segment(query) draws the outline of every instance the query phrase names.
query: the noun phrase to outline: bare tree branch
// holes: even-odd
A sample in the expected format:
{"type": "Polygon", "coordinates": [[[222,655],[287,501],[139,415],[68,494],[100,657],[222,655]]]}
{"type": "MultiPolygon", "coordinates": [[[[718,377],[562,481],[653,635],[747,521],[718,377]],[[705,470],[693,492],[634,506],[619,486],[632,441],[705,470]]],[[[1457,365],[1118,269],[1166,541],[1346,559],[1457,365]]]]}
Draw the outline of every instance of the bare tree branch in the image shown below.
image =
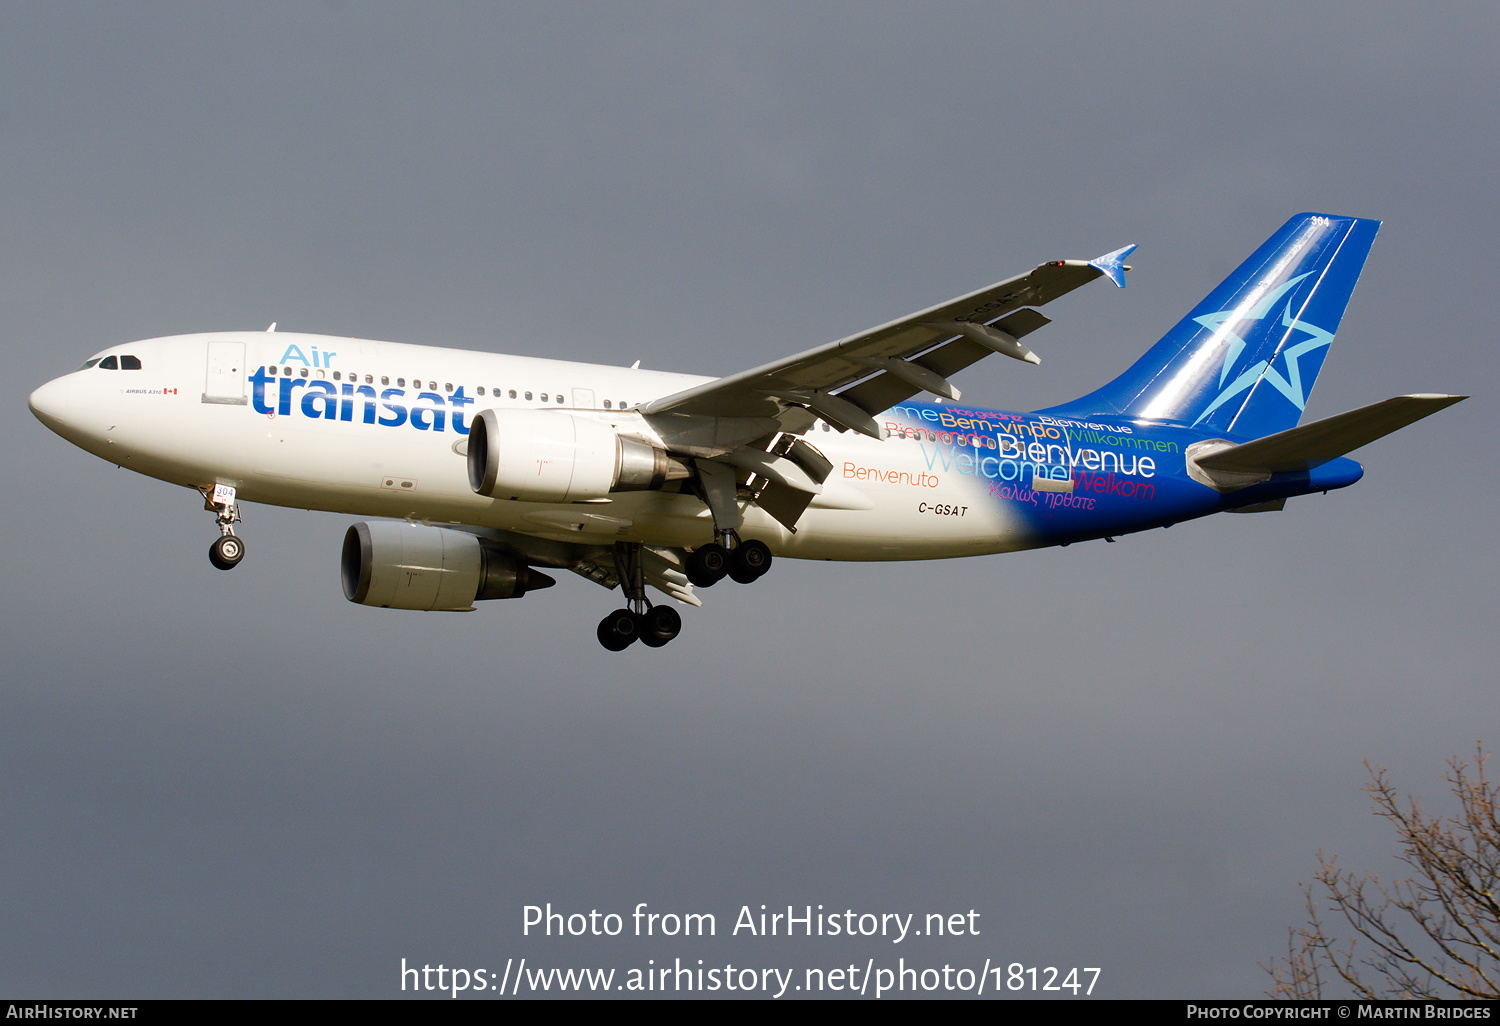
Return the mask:
{"type": "Polygon", "coordinates": [[[1487,778],[1487,753],[1477,744],[1474,763],[1450,758],[1445,779],[1460,808],[1456,816],[1428,816],[1418,798],[1399,795],[1384,769],[1365,762],[1372,780],[1362,788],[1371,796],[1374,813],[1396,827],[1401,845],[1398,857],[1414,874],[1384,885],[1375,874],[1346,872],[1320,850],[1313,883],[1304,885],[1307,922],[1290,930],[1286,957],[1261,964],[1273,980],[1270,997],[1307,999],[1334,997],[1329,988],[1340,980],[1356,997],[1372,999],[1500,998],[1500,790],[1487,778]],[[1343,946],[1324,923],[1319,898],[1353,931],[1343,946]]]}

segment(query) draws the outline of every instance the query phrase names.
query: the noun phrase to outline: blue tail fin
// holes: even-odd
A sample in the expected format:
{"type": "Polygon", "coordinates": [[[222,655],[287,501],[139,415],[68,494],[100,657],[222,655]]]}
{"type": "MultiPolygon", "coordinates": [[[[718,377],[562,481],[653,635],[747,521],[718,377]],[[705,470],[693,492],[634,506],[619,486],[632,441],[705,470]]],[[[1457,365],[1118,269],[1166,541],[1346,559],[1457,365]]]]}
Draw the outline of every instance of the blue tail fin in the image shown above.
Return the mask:
{"type": "Polygon", "coordinates": [[[1259,437],[1293,427],[1298,422],[1380,225],[1374,220],[1306,213],[1292,218],[1125,373],[1097,391],[1044,413],[1107,416],[1177,422],[1218,434],[1259,437]]]}

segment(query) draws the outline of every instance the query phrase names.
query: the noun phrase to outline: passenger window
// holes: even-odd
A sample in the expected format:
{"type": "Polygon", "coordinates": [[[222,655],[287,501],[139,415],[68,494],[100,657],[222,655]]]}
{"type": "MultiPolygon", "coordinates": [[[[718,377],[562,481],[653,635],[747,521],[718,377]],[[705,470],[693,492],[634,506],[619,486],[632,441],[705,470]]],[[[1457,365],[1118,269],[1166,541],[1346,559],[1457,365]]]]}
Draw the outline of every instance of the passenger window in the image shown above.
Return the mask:
{"type": "Polygon", "coordinates": [[[300,376],[305,378],[309,376],[309,369],[305,367],[300,369],[300,376]]]}
{"type": "Polygon", "coordinates": [[[388,376],[381,376],[381,382],[382,386],[388,386],[390,382],[388,376]]]}
{"type": "Polygon", "coordinates": [[[124,355],[120,357],[120,363],[121,369],[130,370],[141,370],[141,363],[139,359],[132,355],[124,355]]]}
{"type": "Polygon", "coordinates": [[[556,397],[556,401],[559,405],[564,403],[564,397],[560,392],[556,397]]]}
{"type": "Polygon", "coordinates": [[[103,369],[113,370],[118,369],[118,361],[116,356],[112,355],[105,358],[100,362],[99,366],[103,369]]]}
{"type": "Polygon", "coordinates": [[[526,401],[531,401],[533,397],[531,391],[524,392],[524,397],[526,401]]]}
{"type": "Polygon", "coordinates": [[[540,400],[543,402],[549,402],[549,395],[546,393],[540,393],[540,400]]]}
{"type": "Polygon", "coordinates": [[[513,399],[517,398],[517,394],[516,390],[509,390],[509,398],[513,399]]]}
{"type": "Polygon", "coordinates": [[[445,383],[445,391],[449,393],[453,393],[453,385],[450,383],[445,383]]]}
{"type": "Polygon", "coordinates": [[[603,405],[604,409],[611,409],[611,400],[604,400],[603,405]]]}
{"type": "Polygon", "coordinates": [[[480,396],[484,396],[486,394],[486,390],[484,386],[479,386],[477,391],[480,396]]]}
{"type": "Polygon", "coordinates": [[[398,377],[397,380],[397,386],[403,388],[404,388],[406,383],[404,378],[398,377]]]}
{"type": "Polygon", "coordinates": [[[335,371],[333,377],[335,381],[341,380],[341,375],[339,371],[335,371]]]}
{"type": "Polygon", "coordinates": [[[373,376],[369,374],[365,374],[364,379],[366,384],[373,384],[373,376]]]}

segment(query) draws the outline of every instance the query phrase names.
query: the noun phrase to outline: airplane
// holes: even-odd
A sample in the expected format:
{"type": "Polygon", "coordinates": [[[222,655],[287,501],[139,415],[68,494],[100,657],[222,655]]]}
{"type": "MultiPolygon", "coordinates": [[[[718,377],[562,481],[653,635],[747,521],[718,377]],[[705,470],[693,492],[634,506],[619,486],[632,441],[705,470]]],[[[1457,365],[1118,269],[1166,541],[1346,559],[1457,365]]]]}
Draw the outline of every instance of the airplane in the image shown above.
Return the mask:
{"type": "Polygon", "coordinates": [[[1114,537],[1222,512],[1280,511],[1288,498],[1353,485],[1364,469],[1345,454],[1467,397],[1412,394],[1297,426],[1381,222],[1308,212],[1292,218],[1118,378],[1071,402],[1022,414],[966,405],[951,376],[993,353],[1036,365],[1028,338],[1050,320],[1036,309],[1099,277],[1123,288],[1132,245],[1091,260],[1061,260],[820,347],[721,378],[337,337],[266,330],[189,334],[112,346],[30,394],[30,409],[53,432],[110,463],[199,491],[221,532],[209,551],[213,566],[229,570],[242,560],[241,500],[380,518],[348,527],[339,560],[343,590],[350,602],[397,609],[473,610],[477,601],[518,598],[556,584],[544,570],[569,570],[626,597],[595,629],[605,649],[667,645],[683,627],[675,607],[650,601],[646,586],[687,605],[725,577],[746,585],[766,575],[776,557],[828,560],[919,560],[990,554],[1114,537]]]}

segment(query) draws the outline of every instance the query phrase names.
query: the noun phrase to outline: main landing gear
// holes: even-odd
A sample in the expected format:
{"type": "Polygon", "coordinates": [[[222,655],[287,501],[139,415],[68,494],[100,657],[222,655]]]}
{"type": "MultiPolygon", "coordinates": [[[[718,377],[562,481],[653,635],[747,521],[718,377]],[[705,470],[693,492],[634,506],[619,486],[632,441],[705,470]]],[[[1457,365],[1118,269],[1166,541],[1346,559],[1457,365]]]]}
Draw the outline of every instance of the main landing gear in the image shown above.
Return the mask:
{"type": "Polygon", "coordinates": [[[680,615],[672,607],[651,604],[646,596],[640,543],[618,543],[615,550],[616,565],[628,606],[612,612],[601,621],[597,629],[597,637],[603,647],[611,651],[622,651],[638,639],[650,647],[661,647],[675,638],[681,631],[682,623],[680,615]]]}
{"type": "MultiPolygon", "coordinates": [[[[698,587],[710,587],[727,576],[742,584],[754,583],[769,570],[772,562],[772,555],[768,545],[758,540],[741,541],[732,548],[722,543],[712,543],[696,548],[687,560],[686,574],[692,584],[698,587]]],[[[726,542],[737,538],[733,532],[727,532],[726,542]]]]}
{"type": "Polygon", "coordinates": [[[638,639],[650,647],[662,647],[680,634],[682,621],[675,609],[664,605],[654,605],[637,611],[627,608],[617,609],[602,620],[597,629],[597,636],[602,646],[610,651],[621,651],[638,639]]]}
{"type": "Polygon", "coordinates": [[[687,577],[695,587],[710,587],[727,576],[742,584],[752,583],[768,571],[772,561],[772,553],[766,544],[757,540],[740,541],[736,529],[740,522],[737,476],[733,468],[709,461],[698,461],[700,495],[712,515],[716,541],[696,548],[689,556],[685,570],[687,577]]]}
{"type": "MultiPolygon", "coordinates": [[[[681,617],[673,607],[662,605],[652,605],[646,597],[640,543],[618,543],[615,548],[615,561],[622,588],[627,597],[627,606],[613,611],[598,624],[597,635],[600,644],[609,651],[622,651],[638,639],[649,647],[661,647],[677,637],[682,627],[681,617]]],[[[739,541],[732,530],[721,535],[723,541],[700,546],[689,556],[685,570],[691,583],[699,587],[709,587],[728,576],[740,583],[752,583],[768,571],[773,560],[769,546],[758,540],[739,541]]]]}
{"type": "Polygon", "coordinates": [[[221,570],[229,570],[236,566],[243,558],[245,551],[244,541],[234,533],[233,524],[242,521],[235,501],[236,489],[232,486],[217,484],[213,489],[199,488],[205,499],[205,509],[216,514],[216,520],[222,535],[210,546],[209,559],[213,566],[221,570]]]}
{"type": "MultiPolygon", "coordinates": [[[[713,516],[715,541],[696,548],[686,560],[685,575],[694,586],[708,588],[727,576],[746,585],[760,578],[771,568],[772,550],[762,540],[739,540],[736,528],[740,522],[737,475],[733,467],[702,459],[696,463],[700,496],[713,516]]],[[[672,607],[650,605],[645,593],[641,543],[616,543],[614,552],[617,573],[629,605],[611,613],[598,624],[597,635],[602,646],[611,651],[622,651],[638,638],[650,647],[660,647],[675,638],[681,630],[681,618],[672,607]]]]}

